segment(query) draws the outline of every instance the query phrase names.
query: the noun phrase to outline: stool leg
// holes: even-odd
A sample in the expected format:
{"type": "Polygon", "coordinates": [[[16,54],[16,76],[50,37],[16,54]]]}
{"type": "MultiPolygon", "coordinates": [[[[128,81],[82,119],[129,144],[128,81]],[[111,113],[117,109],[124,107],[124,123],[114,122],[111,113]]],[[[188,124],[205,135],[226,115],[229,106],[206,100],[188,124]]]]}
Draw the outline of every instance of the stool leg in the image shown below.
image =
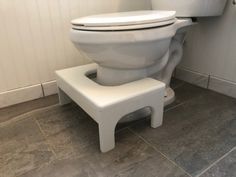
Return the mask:
{"type": "Polygon", "coordinates": [[[58,87],[59,102],[60,105],[65,105],[70,103],[71,101],[71,99],[66,95],[64,91],[63,91],[58,87]]]}
{"type": "Polygon", "coordinates": [[[161,106],[160,104],[159,106],[151,107],[152,109],[151,123],[151,127],[154,128],[160,127],[162,125],[163,121],[163,115],[164,105],[161,106]]]}
{"type": "Polygon", "coordinates": [[[115,129],[117,122],[100,122],[99,125],[99,134],[100,144],[100,148],[103,153],[107,152],[111,150],[115,147],[115,129]]]}

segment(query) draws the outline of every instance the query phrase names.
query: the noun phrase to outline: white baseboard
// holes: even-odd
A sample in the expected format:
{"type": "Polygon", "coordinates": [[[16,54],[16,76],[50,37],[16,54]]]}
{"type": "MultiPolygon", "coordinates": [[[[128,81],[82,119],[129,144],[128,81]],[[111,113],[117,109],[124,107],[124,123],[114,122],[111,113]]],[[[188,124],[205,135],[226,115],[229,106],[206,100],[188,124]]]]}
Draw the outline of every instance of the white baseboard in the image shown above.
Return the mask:
{"type": "Polygon", "coordinates": [[[189,70],[190,69],[181,68],[177,68],[174,77],[176,78],[201,87],[206,88],[213,91],[226,95],[231,97],[236,98],[236,83],[234,82],[219,78],[218,77],[204,74],[189,70]]]}
{"type": "Polygon", "coordinates": [[[175,73],[174,77],[181,80],[185,81],[194,85],[196,85],[203,88],[207,88],[208,86],[209,80],[209,76],[205,74],[203,74],[193,71],[183,68],[177,68],[175,72],[175,73]]]}
{"type": "Polygon", "coordinates": [[[59,93],[58,92],[57,88],[57,84],[56,81],[52,81],[44,83],[43,82],[42,86],[44,94],[44,96],[48,96],[51,95],[59,93]]]}
{"type": "Polygon", "coordinates": [[[46,82],[44,83],[26,87],[21,88],[8,91],[0,93],[0,108],[2,108],[25,102],[41,98],[43,97],[52,95],[57,94],[57,86],[56,81],[49,81],[51,82],[46,82]]]}
{"type": "Polygon", "coordinates": [[[236,98],[236,83],[222,79],[212,76],[211,75],[209,85],[209,89],[217,92],[231,97],[236,98]]]}
{"type": "Polygon", "coordinates": [[[4,92],[0,93],[0,108],[8,107],[9,106],[24,102],[40,98],[44,96],[43,93],[41,84],[36,84],[38,85],[35,85],[27,87],[17,89],[4,92]]]}

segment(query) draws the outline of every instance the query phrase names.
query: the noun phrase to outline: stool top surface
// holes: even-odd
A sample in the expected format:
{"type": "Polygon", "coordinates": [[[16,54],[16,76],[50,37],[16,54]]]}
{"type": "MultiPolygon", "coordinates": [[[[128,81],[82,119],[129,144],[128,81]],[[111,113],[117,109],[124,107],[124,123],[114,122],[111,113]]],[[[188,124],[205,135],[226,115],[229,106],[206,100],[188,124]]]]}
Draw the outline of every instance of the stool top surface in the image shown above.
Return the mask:
{"type": "Polygon", "coordinates": [[[80,66],[62,70],[56,71],[57,79],[58,84],[63,87],[64,86],[68,86],[72,89],[78,94],[88,101],[99,107],[104,107],[115,104],[140,95],[144,95],[150,92],[155,91],[164,91],[165,87],[164,83],[157,80],[151,78],[147,78],[129,83],[117,86],[104,86],[100,85],[86,76],[90,74],[96,73],[97,69],[97,64],[87,64],[89,65],[80,66]]]}

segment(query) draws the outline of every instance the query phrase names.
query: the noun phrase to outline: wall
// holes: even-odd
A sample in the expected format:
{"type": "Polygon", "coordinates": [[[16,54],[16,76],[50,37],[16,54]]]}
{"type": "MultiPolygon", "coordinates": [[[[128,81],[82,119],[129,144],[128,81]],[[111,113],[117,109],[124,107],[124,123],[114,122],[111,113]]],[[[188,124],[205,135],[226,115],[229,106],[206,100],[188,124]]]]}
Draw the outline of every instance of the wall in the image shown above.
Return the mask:
{"type": "Polygon", "coordinates": [[[194,26],[188,35],[186,44],[185,45],[185,52],[183,61],[179,67],[180,68],[177,72],[178,77],[185,80],[192,82],[196,82],[200,86],[206,87],[219,92],[226,94],[230,96],[236,97],[236,22],[236,6],[233,6],[231,0],[229,0],[223,16],[214,18],[200,19],[198,25],[194,26]]]}
{"type": "Polygon", "coordinates": [[[150,3],[146,0],[59,0],[0,0],[0,20],[1,24],[0,33],[0,107],[4,107],[9,105],[55,93],[54,71],[58,69],[84,64],[90,61],[83,57],[74,47],[70,41],[68,35],[70,27],[70,20],[75,18],[92,14],[110,12],[146,9],[150,8],[150,3]]]}
{"type": "MultiPolygon", "coordinates": [[[[89,63],[88,59],[83,57],[74,47],[69,40],[68,33],[70,26],[70,20],[82,16],[99,13],[134,10],[145,9],[150,9],[150,2],[146,0],[48,0],[0,0],[0,20],[1,24],[0,33],[0,108],[13,104],[34,99],[55,93],[56,89],[54,74],[54,70],[89,63]]],[[[226,9],[225,14],[221,17],[206,19],[200,19],[200,23],[193,28],[188,35],[185,47],[185,52],[183,61],[177,69],[176,76],[181,79],[191,82],[202,87],[208,88],[231,96],[236,97],[236,25],[236,7],[232,6],[231,0],[229,0],[226,9]]]]}

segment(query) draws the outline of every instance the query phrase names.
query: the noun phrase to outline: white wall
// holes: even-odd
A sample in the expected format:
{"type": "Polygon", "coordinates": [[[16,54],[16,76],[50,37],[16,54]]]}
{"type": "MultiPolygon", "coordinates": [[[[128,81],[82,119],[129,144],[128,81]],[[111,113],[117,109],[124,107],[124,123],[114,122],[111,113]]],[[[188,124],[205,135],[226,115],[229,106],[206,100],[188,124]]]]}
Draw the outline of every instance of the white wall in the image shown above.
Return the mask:
{"type": "Polygon", "coordinates": [[[69,40],[68,34],[70,27],[70,20],[82,16],[99,13],[121,11],[144,9],[150,8],[150,3],[146,0],[0,0],[0,20],[1,24],[0,31],[0,94],[11,90],[39,84],[54,80],[54,70],[87,63],[87,59],[83,58],[80,54],[74,47],[69,40]]]}
{"type": "Polygon", "coordinates": [[[189,34],[185,48],[185,55],[183,61],[180,66],[188,69],[194,71],[219,78],[234,82],[236,82],[236,6],[233,6],[231,0],[229,0],[227,6],[225,10],[225,14],[221,17],[206,19],[200,19],[200,23],[196,26],[193,29],[189,34]]]}

